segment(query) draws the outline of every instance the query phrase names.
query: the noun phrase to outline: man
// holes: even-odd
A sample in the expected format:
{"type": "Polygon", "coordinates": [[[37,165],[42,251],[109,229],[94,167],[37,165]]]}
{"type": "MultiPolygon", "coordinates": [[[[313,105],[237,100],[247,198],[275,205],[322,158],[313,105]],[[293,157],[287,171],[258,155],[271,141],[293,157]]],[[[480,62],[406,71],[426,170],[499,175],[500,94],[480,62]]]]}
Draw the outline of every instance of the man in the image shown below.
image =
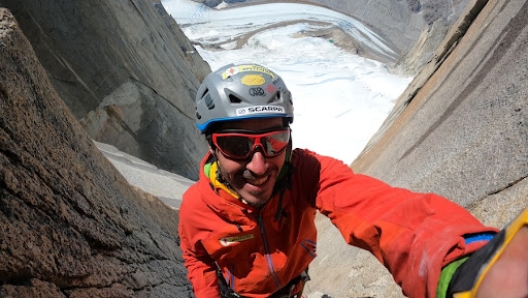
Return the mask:
{"type": "Polygon", "coordinates": [[[207,139],[210,149],[202,161],[200,179],[184,195],[180,211],[179,231],[185,264],[196,297],[301,297],[304,284],[308,278],[308,266],[316,256],[317,234],[314,221],[317,210],[327,216],[340,231],[347,243],[368,250],[387,267],[408,297],[446,297],[446,292],[466,287],[466,284],[452,282],[452,275],[467,272],[466,257],[485,245],[498,231],[483,225],[463,208],[437,195],[414,193],[408,190],[392,187],[376,179],[355,173],[341,161],[306,150],[292,148],[290,124],[293,120],[293,104],[291,95],[280,76],[261,65],[231,65],[223,67],[207,76],[198,90],[196,101],[197,126],[207,139]]]}

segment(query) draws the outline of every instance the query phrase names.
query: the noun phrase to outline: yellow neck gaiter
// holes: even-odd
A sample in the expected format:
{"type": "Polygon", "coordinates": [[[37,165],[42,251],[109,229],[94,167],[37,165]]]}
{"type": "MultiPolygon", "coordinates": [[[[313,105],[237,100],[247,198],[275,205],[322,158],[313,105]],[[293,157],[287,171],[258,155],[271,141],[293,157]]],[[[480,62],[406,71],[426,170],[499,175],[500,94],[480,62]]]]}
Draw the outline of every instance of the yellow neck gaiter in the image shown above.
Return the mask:
{"type": "Polygon", "coordinates": [[[217,179],[218,163],[218,161],[214,161],[213,163],[207,163],[204,167],[204,172],[208,177],[215,190],[217,189],[221,189],[233,196],[234,198],[239,199],[241,199],[240,198],[239,194],[234,191],[221,182],[217,179]]]}

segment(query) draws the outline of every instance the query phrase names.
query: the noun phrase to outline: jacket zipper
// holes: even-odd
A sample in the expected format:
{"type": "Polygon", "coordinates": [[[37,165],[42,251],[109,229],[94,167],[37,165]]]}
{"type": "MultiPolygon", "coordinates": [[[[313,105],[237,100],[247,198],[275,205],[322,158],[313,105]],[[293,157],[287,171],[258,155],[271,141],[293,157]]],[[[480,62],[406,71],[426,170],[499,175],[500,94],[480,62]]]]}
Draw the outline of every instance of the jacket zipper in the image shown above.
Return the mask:
{"type": "Polygon", "coordinates": [[[263,241],[264,248],[267,262],[268,266],[268,268],[279,290],[283,287],[280,282],[278,278],[274,269],[272,258],[270,252],[269,245],[267,239],[265,230],[264,225],[262,221],[262,217],[260,213],[256,216],[256,217],[260,230],[263,241]]]}

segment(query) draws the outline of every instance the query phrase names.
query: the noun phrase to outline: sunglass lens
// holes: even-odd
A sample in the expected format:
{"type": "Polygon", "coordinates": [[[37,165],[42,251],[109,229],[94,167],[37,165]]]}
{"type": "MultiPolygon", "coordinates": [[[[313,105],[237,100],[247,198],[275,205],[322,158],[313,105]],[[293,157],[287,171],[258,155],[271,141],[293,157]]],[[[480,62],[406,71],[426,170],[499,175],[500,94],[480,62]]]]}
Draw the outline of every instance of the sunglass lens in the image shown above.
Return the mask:
{"type": "Polygon", "coordinates": [[[250,139],[246,137],[238,136],[219,136],[216,141],[218,146],[221,151],[228,155],[232,157],[238,157],[240,158],[245,157],[249,154],[252,147],[252,143],[250,139]]]}
{"type": "Polygon", "coordinates": [[[275,155],[281,152],[288,145],[289,139],[289,135],[290,137],[289,131],[282,131],[284,132],[280,132],[273,134],[261,139],[261,142],[264,147],[264,151],[265,149],[266,155],[271,156],[275,155]]]}

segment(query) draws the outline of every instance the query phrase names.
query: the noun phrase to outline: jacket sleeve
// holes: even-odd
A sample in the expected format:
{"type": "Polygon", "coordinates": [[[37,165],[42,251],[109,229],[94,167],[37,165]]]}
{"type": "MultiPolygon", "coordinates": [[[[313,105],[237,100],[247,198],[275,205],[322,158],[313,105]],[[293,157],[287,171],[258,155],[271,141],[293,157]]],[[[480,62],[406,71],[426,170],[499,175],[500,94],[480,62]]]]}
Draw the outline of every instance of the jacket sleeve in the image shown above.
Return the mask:
{"type": "Polygon", "coordinates": [[[478,233],[496,231],[483,225],[464,208],[440,196],[433,194],[416,193],[405,189],[392,187],[381,181],[364,175],[356,174],[342,162],[329,157],[325,157],[305,150],[301,165],[303,172],[308,171],[315,173],[312,177],[318,181],[308,181],[307,185],[317,185],[315,203],[320,212],[327,216],[338,229],[347,243],[370,251],[391,273],[406,295],[410,297],[435,297],[436,289],[442,267],[459,258],[480,248],[484,243],[467,244],[463,236],[478,233]]]}
{"type": "Polygon", "coordinates": [[[178,228],[181,243],[180,246],[183,252],[184,264],[188,272],[188,278],[192,285],[194,293],[196,298],[201,298],[220,297],[218,282],[216,274],[216,267],[213,260],[211,259],[198,239],[199,232],[192,217],[186,209],[186,207],[183,203],[180,207],[180,219],[178,228]]]}

